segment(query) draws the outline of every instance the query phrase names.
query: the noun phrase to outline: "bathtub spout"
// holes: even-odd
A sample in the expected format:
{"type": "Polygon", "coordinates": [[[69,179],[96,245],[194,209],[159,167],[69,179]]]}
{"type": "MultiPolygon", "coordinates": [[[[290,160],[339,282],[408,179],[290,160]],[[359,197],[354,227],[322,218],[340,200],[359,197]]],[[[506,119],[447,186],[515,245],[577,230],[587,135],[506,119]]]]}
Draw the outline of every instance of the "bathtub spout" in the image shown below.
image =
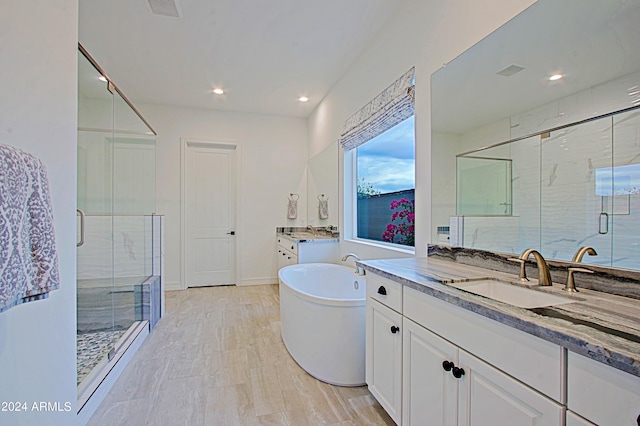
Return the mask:
{"type": "MultiPolygon", "coordinates": [[[[345,255],[341,259],[344,263],[349,257],[353,257],[355,261],[359,261],[361,260],[358,256],[353,253],[349,253],[345,255]]],[[[355,267],[356,267],[356,271],[355,272],[359,275],[365,275],[365,273],[364,268],[356,264],[355,267]]]]}

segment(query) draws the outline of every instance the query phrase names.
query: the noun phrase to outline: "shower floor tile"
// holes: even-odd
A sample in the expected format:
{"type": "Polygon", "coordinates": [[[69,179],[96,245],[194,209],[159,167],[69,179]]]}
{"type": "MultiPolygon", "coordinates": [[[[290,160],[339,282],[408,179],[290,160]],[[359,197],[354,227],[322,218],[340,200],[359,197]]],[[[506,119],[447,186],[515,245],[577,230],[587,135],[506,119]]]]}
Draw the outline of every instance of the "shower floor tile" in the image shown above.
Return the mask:
{"type": "Polygon", "coordinates": [[[126,330],[109,330],[107,331],[99,331],[77,334],[77,382],[79,385],[89,373],[106,357],[108,353],[121,336],[124,335],[126,330]]]}

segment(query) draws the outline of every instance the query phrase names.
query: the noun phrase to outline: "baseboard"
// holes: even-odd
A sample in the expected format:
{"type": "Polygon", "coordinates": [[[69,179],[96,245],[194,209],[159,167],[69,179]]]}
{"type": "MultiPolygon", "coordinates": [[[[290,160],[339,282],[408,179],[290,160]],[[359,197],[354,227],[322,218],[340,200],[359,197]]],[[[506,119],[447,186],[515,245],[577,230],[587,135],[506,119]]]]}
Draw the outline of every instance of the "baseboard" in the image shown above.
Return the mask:
{"type": "Polygon", "coordinates": [[[165,282],[164,285],[164,290],[167,291],[184,290],[184,289],[181,282],[179,281],[175,281],[177,282],[165,282]]]}
{"type": "Polygon", "coordinates": [[[276,277],[260,277],[258,278],[252,278],[244,279],[240,281],[235,285],[239,286],[265,285],[276,284],[278,283],[278,278],[276,277]]]}

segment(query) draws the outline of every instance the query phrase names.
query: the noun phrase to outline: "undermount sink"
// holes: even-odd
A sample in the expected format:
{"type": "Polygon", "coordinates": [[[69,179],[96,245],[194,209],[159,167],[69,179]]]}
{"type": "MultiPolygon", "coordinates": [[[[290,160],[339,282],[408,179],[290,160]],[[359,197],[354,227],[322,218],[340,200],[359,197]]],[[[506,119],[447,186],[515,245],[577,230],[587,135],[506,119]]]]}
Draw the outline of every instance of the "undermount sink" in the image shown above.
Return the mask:
{"type": "Polygon", "coordinates": [[[509,304],[523,308],[528,309],[544,307],[570,303],[575,302],[572,299],[507,283],[490,279],[484,279],[475,281],[455,282],[447,285],[472,293],[509,304]]]}

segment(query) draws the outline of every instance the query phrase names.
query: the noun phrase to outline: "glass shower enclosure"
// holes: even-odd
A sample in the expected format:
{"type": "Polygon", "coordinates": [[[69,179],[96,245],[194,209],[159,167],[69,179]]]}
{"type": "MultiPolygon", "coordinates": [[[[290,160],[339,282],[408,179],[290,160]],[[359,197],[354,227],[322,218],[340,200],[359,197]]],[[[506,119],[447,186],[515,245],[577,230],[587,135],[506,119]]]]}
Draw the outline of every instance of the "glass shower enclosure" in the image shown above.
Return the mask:
{"type": "Polygon", "coordinates": [[[98,373],[121,349],[132,329],[149,319],[149,303],[148,286],[158,260],[158,222],[155,214],[155,132],[112,82],[107,79],[100,68],[80,45],[78,56],[79,78],[78,105],[78,175],[77,198],[78,217],[77,268],[77,332],[78,394],[80,395],[98,373]]]}
{"type": "Polygon", "coordinates": [[[633,107],[508,142],[457,155],[457,215],[465,219],[458,245],[508,253],[519,253],[528,248],[536,248],[547,258],[569,261],[580,247],[591,246],[598,255],[583,258],[583,263],[635,270],[640,270],[640,246],[637,239],[640,234],[640,107],[633,107]]]}

